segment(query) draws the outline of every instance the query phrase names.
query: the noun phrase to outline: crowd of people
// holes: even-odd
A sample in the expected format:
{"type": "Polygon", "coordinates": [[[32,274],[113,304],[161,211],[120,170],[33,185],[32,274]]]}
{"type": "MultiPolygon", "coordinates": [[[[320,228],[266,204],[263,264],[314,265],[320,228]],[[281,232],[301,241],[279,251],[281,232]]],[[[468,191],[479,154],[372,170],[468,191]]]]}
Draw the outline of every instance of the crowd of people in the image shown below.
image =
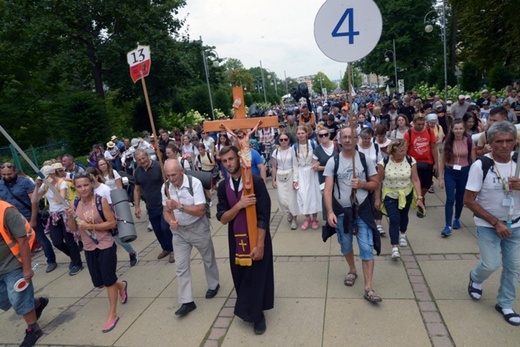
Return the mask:
{"type": "Polygon", "coordinates": [[[190,255],[195,246],[202,255],[208,289],[205,298],[212,299],[221,289],[207,210],[215,193],[218,199],[216,218],[228,226],[231,270],[237,295],[235,315],[254,324],[254,333],[261,334],[267,330],[264,312],[274,306],[273,256],[269,229],[271,200],[266,187],[268,170],[280,210],[286,214],[291,230],[322,230],[325,239],[335,233],[348,266],[344,284],[353,287],[358,277],[353,250],[354,235],[359,245],[364,282],[364,298],[374,304],[383,300],[373,287],[374,253],[380,255],[384,214],[388,219],[392,259],[400,259],[400,248],[408,246],[406,235],[411,207],[419,219],[427,216],[426,196],[434,190],[434,181],[446,191],[445,226],[439,234],[445,238],[461,227],[460,219],[464,204],[474,213],[481,256],[479,265],[469,274],[468,294],[476,301],[482,297],[482,283],[500,266],[500,256],[504,267],[496,308],[509,324],[520,325],[520,317],[512,308],[520,266],[517,240],[520,236],[520,209],[516,208],[514,190],[520,190],[520,179],[515,177],[516,161],[511,154],[518,140],[515,124],[520,114],[520,101],[512,87],[502,104],[485,89],[475,102],[460,94],[456,104],[432,94],[423,100],[414,91],[398,99],[384,96],[379,99],[349,103],[346,99],[320,100],[287,108],[274,108],[267,114],[279,116],[278,128],[262,126],[261,118],[253,129],[233,131],[222,123],[220,132],[208,133],[200,126],[159,130],[157,137],[144,132],[143,137],[120,140],[114,135],[106,145],[94,144],[86,168],[68,154],[44,164],[40,172],[47,180],[27,178],[9,162],[1,164],[0,199],[0,234],[0,279],[4,284],[0,297],[3,309],[13,307],[27,322],[25,346],[33,345],[42,333],[36,321],[49,301],[45,297],[35,298],[32,283],[12,301],[10,289],[18,278],[32,279],[30,252],[41,247],[47,260],[46,273],[57,269],[55,248],[70,257],[69,275],[74,276],[83,270],[82,251],[94,286],[108,289],[109,315],[101,331],[108,332],[115,328],[119,320],[116,309],[118,300],[124,305],[128,299],[128,283],[116,277],[116,243],[128,252],[131,266],[138,264],[138,254],[132,245],[118,238],[110,191],[132,185],[128,203],[133,204],[135,217],[142,218],[141,200],[145,202],[150,231],[154,232],[162,250],[156,257],[176,264],[180,308],[174,313],[182,318],[197,308],[192,295],[190,255]],[[258,230],[249,235],[245,210],[252,205],[256,205],[258,230]],[[199,170],[212,178],[207,184],[188,173],[199,170]],[[255,195],[243,193],[252,187],[255,195]],[[246,173],[242,183],[241,165],[246,173]]]}

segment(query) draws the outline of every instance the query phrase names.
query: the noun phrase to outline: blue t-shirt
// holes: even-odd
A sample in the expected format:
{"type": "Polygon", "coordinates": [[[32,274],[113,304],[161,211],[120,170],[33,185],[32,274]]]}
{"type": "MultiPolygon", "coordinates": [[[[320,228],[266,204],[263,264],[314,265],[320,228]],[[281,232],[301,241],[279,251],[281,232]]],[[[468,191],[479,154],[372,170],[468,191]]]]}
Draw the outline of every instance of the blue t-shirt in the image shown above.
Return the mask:
{"type": "Polygon", "coordinates": [[[0,198],[5,201],[16,207],[21,214],[29,221],[31,218],[31,209],[24,206],[21,202],[14,198],[12,194],[13,194],[21,200],[27,204],[27,206],[31,207],[31,202],[29,196],[34,190],[34,183],[29,179],[21,176],[17,176],[16,180],[8,186],[12,192],[11,194],[7,188],[4,180],[0,180],[0,198]]]}
{"type": "Polygon", "coordinates": [[[259,164],[263,164],[264,163],[264,159],[263,158],[255,149],[251,148],[252,159],[251,164],[251,171],[253,175],[261,176],[260,175],[260,171],[258,167],[259,164]]]}

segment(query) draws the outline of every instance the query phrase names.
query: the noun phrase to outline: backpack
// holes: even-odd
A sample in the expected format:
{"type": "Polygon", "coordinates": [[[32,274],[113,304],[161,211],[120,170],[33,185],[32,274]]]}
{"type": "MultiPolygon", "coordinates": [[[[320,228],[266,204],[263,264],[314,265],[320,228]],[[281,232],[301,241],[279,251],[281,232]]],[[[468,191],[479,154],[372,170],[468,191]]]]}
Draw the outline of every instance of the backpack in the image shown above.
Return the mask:
{"type": "MultiPolygon", "coordinates": [[[[294,144],[293,147],[296,153],[298,153],[298,142],[294,144]]],[[[316,146],[314,141],[310,140],[309,140],[311,144],[312,149],[314,150],[316,146]]]]}
{"type": "MultiPolygon", "coordinates": [[[[210,206],[211,198],[207,198],[209,197],[205,194],[204,195],[206,200],[205,207],[205,214],[208,219],[212,218],[211,217],[211,208],[210,206]]],[[[188,191],[189,193],[193,198],[194,194],[192,180],[193,176],[189,175],[185,175],[188,177],[188,191]]],[[[166,185],[164,188],[166,195],[166,185]]],[[[170,183],[171,182],[168,182],[168,187],[170,183]]]]}
{"type": "MultiPolygon", "coordinates": [[[[338,188],[338,197],[341,198],[341,193],[339,187],[339,183],[337,178],[337,174],[339,167],[339,153],[335,152],[333,156],[334,160],[334,167],[333,176],[334,184],[336,184],[338,188]]],[[[366,176],[366,182],[369,182],[369,177],[367,164],[365,155],[361,152],[360,152],[355,151],[359,154],[361,163],[365,172],[366,176]]],[[[355,157],[352,159],[355,160],[355,157]]]]}
{"type": "MultiPolygon", "coordinates": [[[[202,166],[202,162],[200,154],[197,156],[198,164],[200,165],[199,167],[201,170],[202,166]]],[[[206,152],[206,154],[207,156],[211,163],[211,160],[212,162],[209,152],[206,152]]]]}
{"type": "MultiPolygon", "coordinates": [[[[385,170],[386,168],[386,167],[389,161],[389,157],[387,157],[383,159],[383,164],[384,164],[383,166],[385,170]]],[[[408,155],[405,156],[408,163],[409,163],[410,167],[412,166],[412,157],[408,155]]]]}
{"type": "MultiPolygon", "coordinates": [[[[494,164],[493,158],[492,160],[491,158],[484,156],[477,158],[478,161],[479,159],[482,163],[483,178],[482,180],[484,183],[484,181],[489,170],[494,164]]],[[[518,157],[517,159],[516,151],[515,153],[512,157],[512,159],[516,164],[517,162],[518,157]]]]}
{"type": "MultiPolygon", "coordinates": [[[[95,195],[95,202],[96,208],[100,216],[103,221],[106,221],[102,206],[102,197],[96,194],[95,195]]],[[[80,197],[76,197],[74,200],[74,210],[75,212],[77,208],[80,201],[80,197]]],[[[112,236],[117,236],[118,234],[118,230],[116,226],[115,228],[111,229],[110,232],[112,236]]]]}

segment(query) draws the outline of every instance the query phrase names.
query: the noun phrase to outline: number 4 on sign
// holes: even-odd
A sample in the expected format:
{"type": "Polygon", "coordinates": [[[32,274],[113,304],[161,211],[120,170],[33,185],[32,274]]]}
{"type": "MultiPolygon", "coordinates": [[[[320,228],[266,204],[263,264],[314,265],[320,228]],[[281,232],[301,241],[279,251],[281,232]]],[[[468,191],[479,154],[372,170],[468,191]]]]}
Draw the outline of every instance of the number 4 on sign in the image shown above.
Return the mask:
{"type": "Polygon", "coordinates": [[[348,36],[349,38],[349,44],[354,44],[354,36],[359,35],[360,35],[359,31],[355,31],[354,28],[354,9],[352,8],[347,8],[335,27],[332,32],[332,37],[339,37],[348,36]],[[344,32],[339,32],[340,29],[348,16],[348,31],[344,32]]]}

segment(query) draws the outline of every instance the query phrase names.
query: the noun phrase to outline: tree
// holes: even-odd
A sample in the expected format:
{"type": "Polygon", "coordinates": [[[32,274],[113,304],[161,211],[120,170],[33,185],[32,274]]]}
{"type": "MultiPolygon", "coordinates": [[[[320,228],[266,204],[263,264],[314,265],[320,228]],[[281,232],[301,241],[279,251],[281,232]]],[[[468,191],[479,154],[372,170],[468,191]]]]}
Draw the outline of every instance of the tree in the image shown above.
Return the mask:
{"type": "Polygon", "coordinates": [[[320,71],[320,72],[316,73],[312,79],[311,80],[312,85],[312,89],[318,94],[322,95],[322,88],[324,88],[328,91],[332,91],[336,88],[336,84],[329,79],[326,75],[326,74],[320,71]]]}
{"type": "MultiPolygon", "coordinates": [[[[362,78],[359,69],[352,65],[351,66],[354,76],[352,80],[353,85],[354,89],[362,83],[362,78]]],[[[349,91],[348,82],[348,69],[347,69],[344,74],[342,79],[340,83],[340,88],[345,91],[349,91]]]]}
{"type": "Polygon", "coordinates": [[[472,92],[480,90],[480,85],[482,81],[482,72],[478,70],[478,66],[470,61],[465,61],[462,68],[461,89],[463,90],[472,92]]]}
{"type": "Polygon", "coordinates": [[[458,40],[458,48],[460,52],[460,60],[474,62],[480,70],[488,72],[495,65],[499,64],[509,69],[516,74],[520,74],[520,27],[517,12],[511,9],[516,7],[516,2],[512,0],[451,0],[454,11],[458,18],[460,30],[458,40]]]}
{"type": "MultiPolygon", "coordinates": [[[[355,65],[365,73],[373,73],[384,76],[394,76],[394,67],[392,63],[385,63],[385,55],[391,58],[393,49],[392,40],[395,39],[397,69],[399,79],[405,79],[405,84],[410,86],[424,80],[428,71],[438,60],[442,61],[442,43],[437,35],[440,30],[436,25],[433,33],[424,32],[424,16],[433,9],[435,1],[429,0],[422,1],[408,0],[375,0],[381,12],[383,20],[383,28],[381,38],[373,51],[355,65]]],[[[428,18],[432,19],[431,14],[428,18]]]]}
{"type": "Polygon", "coordinates": [[[510,70],[501,64],[499,63],[494,66],[489,72],[488,76],[489,80],[489,87],[496,90],[500,90],[505,86],[511,83],[513,79],[510,70]]]}

